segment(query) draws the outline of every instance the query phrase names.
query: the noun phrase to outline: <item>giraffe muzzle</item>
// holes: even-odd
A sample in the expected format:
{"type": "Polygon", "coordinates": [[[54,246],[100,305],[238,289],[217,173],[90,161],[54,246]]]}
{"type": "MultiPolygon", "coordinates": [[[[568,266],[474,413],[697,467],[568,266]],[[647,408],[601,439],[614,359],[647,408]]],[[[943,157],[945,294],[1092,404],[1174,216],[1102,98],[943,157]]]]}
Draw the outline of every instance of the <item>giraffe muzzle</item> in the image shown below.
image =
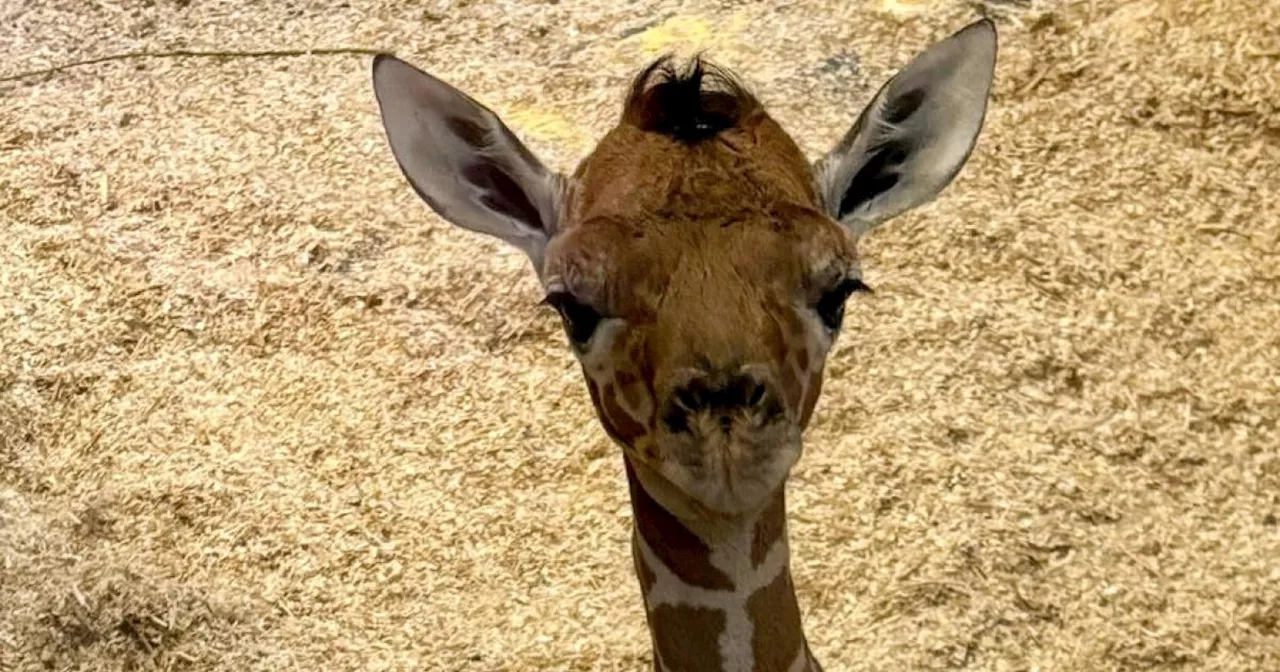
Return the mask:
{"type": "Polygon", "coordinates": [[[731,372],[686,372],[662,402],[661,424],[656,443],[659,448],[653,467],[681,491],[707,508],[720,514],[736,514],[751,510],[767,499],[783,481],[800,454],[800,428],[784,407],[778,385],[763,367],[745,367],[731,372]]]}

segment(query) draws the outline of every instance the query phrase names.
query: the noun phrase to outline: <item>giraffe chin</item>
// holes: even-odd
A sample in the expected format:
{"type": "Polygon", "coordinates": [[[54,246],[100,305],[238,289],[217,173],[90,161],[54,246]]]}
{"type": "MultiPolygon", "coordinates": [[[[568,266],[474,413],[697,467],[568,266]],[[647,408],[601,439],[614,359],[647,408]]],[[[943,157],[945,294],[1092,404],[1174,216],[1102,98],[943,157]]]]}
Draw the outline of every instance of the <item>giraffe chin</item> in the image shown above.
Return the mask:
{"type": "Polygon", "coordinates": [[[710,445],[690,445],[688,439],[657,443],[646,451],[647,459],[632,454],[631,462],[641,483],[653,498],[678,517],[688,520],[721,520],[738,518],[756,513],[772,501],[772,497],[783,484],[802,453],[802,443],[797,430],[793,436],[769,445],[733,445],[728,442],[710,445]]]}

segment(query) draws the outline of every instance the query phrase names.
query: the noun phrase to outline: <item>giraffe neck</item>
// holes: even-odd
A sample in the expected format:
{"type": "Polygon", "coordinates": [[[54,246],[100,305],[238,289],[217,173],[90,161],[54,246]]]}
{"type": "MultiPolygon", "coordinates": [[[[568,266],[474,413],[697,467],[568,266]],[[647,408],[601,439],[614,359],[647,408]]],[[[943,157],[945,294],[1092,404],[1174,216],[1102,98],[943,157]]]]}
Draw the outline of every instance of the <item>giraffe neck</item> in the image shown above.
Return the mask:
{"type": "Polygon", "coordinates": [[[638,480],[629,459],[626,466],[634,515],[633,552],[654,649],[655,669],[659,672],[822,672],[810,652],[802,630],[800,614],[791,579],[786,528],[784,492],[781,488],[764,510],[746,519],[714,526],[690,525],[673,515],[652,498],[638,480]]]}

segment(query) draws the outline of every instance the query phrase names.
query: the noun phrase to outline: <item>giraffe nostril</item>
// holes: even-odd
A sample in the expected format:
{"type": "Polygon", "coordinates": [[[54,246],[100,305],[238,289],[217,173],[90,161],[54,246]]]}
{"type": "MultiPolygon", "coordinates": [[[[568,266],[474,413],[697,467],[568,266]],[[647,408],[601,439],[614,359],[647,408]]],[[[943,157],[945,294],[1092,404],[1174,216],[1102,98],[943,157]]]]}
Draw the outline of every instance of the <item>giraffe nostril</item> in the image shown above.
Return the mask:
{"type": "Polygon", "coordinates": [[[680,386],[670,391],[661,411],[662,421],[668,431],[675,433],[695,433],[716,430],[731,434],[738,423],[754,431],[779,420],[784,416],[780,399],[766,374],[745,367],[737,373],[706,373],[700,371],[684,380],[680,386]]]}

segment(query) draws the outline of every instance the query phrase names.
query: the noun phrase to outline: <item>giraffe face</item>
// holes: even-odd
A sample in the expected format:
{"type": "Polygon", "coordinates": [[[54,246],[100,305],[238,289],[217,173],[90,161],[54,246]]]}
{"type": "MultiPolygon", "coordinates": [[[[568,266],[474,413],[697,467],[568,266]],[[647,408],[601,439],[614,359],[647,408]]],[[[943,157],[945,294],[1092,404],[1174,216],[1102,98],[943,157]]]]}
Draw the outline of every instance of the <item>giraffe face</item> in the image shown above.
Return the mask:
{"type": "MultiPolygon", "coordinates": [[[[776,162],[756,170],[742,167],[743,152],[725,148],[692,159],[702,180],[686,186],[676,173],[661,182],[678,184],[666,198],[692,203],[657,214],[634,207],[654,195],[636,191],[615,197],[622,211],[577,222],[547,248],[545,272],[549,303],[558,309],[603,427],[630,457],[647,489],[666,506],[689,515],[739,516],[760,507],[779,488],[801,453],[801,435],[818,401],[826,356],[840,329],[845,300],[862,286],[852,233],[821,212],[806,188],[807,166],[796,160],[794,180],[769,181],[770,173],[790,177],[776,162]],[[745,194],[736,201],[712,198],[716,194],[745,194]]],[[[580,173],[586,181],[600,166],[591,162],[610,157],[597,152],[580,173]]],[[[631,154],[629,170],[653,169],[631,154]]],[[[614,184],[638,184],[626,174],[614,184]]],[[[604,174],[612,174],[622,166],[604,166],[604,174]]]]}
{"type": "Polygon", "coordinates": [[[667,507],[690,516],[738,516],[762,507],[782,484],[801,453],[801,436],[820,394],[825,358],[839,331],[846,298],[862,288],[853,231],[833,219],[820,204],[812,167],[794,142],[754,99],[724,80],[709,93],[700,81],[691,95],[701,107],[733,117],[710,138],[691,139],[652,131],[678,101],[679,92],[666,91],[667,99],[649,97],[643,74],[621,124],[605,136],[574,174],[560,231],[546,249],[542,275],[550,303],[559,311],[603,427],[630,457],[644,486],[667,507]]]}
{"type": "Polygon", "coordinates": [[[641,483],[664,507],[684,516],[737,516],[761,507],[776,493],[800,454],[801,438],[818,398],[826,356],[839,330],[845,300],[862,285],[854,243],[864,232],[934,197],[954,178],[970,154],[984,118],[997,52],[994,25],[982,20],[931,47],[881,87],[842,140],[815,165],[731,74],[696,59],[681,73],[662,58],[636,76],[617,124],[570,176],[548,170],[494,112],[448,84],[389,55],[374,58],[373,82],[392,153],[414,189],[438,215],[458,226],[500,238],[526,252],[569,336],[604,428],[626,451],[641,483]]]}

